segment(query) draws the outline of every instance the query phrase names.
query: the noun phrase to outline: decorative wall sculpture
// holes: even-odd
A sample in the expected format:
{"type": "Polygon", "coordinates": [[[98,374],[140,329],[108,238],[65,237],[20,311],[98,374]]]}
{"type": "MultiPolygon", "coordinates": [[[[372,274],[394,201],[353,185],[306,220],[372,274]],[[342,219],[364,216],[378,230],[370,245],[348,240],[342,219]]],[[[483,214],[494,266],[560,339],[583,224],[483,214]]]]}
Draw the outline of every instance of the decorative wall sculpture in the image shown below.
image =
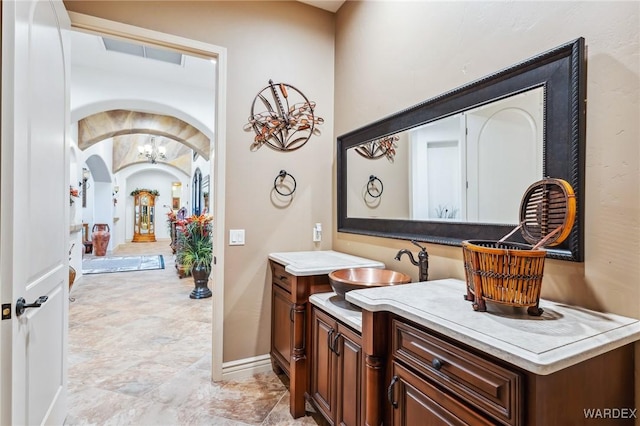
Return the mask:
{"type": "Polygon", "coordinates": [[[301,91],[286,83],[275,83],[269,79],[269,85],[262,89],[256,96],[252,104],[248,123],[244,127],[245,132],[253,129],[256,135],[250,149],[255,151],[265,144],[278,151],[293,151],[303,146],[313,134],[319,134],[319,130],[315,127],[325,121],[321,118],[316,116],[314,112],[316,104],[308,99],[301,91]]]}

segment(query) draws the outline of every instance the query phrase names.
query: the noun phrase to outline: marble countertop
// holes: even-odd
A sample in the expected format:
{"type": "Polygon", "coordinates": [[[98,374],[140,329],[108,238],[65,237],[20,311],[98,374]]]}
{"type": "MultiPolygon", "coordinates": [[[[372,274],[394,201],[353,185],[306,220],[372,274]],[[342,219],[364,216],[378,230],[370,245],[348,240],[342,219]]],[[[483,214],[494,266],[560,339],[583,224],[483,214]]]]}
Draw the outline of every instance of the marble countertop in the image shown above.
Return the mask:
{"type": "Polygon", "coordinates": [[[310,296],[309,301],[313,304],[355,330],[361,333],[362,325],[362,312],[359,308],[352,305],[333,292],[329,292],[325,293],[317,293],[310,296]]]}
{"type": "Polygon", "coordinates": [[[541,299],[539,304],[545,311],[539,318],[526,315],[526,309],[506,306],[487,302],[487,312],[474,312],[471,302],[462,299],[466,292],[465,282],[457,279],[445,279],[398,286],[351,291],[345,296],[348,301],[369,311],[388,311],[531,372],[541,375],[547,375],[640,339],[640,320],[607,313],[603,313],[541,299]]]}
{"type": "Polygon", "coordinates": [[[329,250],[327,251],[307,251],[289,252],[273,253],[269,254],[269,259],[273,260],[285,266],[285,271],[296,276],[306,276],[327,274],[334,270],[348,268],[364,267],[383,268],[385,267],[384,263],[373,260],[355,256],[344,253],[329,250]]]}

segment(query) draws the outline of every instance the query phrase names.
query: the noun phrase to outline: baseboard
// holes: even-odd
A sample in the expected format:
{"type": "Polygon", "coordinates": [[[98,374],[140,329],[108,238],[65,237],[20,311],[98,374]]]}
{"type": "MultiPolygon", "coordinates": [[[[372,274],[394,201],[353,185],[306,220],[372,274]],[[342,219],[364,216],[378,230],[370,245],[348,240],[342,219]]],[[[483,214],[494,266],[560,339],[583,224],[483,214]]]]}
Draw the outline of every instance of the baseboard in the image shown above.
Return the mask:
{"type": "Polygon", "coordinates": [[[222,370],[222,380],[236,380],[252,376],[252,375],[266,372],[272,369],[271,359],[269,354],[265,354],[259,356],[232,361],[223,363],[222,370]]]}

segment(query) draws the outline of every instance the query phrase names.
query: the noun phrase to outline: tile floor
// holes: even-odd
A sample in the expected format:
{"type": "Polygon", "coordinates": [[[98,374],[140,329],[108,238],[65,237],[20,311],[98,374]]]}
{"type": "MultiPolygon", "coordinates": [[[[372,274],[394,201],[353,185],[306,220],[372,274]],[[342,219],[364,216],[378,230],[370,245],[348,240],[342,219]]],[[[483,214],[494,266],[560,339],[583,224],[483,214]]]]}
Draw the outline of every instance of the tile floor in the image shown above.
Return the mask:
{"type": "Polygon", "coordinates": [[[120,247],[112,254],[163,254],[166,269],[160,270],[85,275],[72,287],[69,320],[69,393],[67,425],[313,425],[326,423],[310,407],[306,417],[294,420],[289,413],[286,380],[270,372],[243,380],[212,383],[210,375],[212,299],[192,300],[188,296],[193,286],[191,278],[179,279],[175,271],[172,254],[167,240],[154,243],[132,243],[120,247]]]}

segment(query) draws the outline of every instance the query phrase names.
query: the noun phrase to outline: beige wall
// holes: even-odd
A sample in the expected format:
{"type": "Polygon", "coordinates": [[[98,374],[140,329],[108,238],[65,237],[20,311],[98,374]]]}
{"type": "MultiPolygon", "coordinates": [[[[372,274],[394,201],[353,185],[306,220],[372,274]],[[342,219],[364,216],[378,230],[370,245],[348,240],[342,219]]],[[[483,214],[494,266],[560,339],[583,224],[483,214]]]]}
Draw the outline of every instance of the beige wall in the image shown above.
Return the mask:
{"type": "Polygon", "coordinates": [[[331,177],[333,154],[334,14],[296,2],[246,2],[198,1],[120,2],[71,1],[64,3],[69,10],[218,45],[227,48],[228,58],[226,176],[226,236],[229,229],[246,229],[246,246],[225,247],[225,276],[224,361],[242,359],[268,353],[270,337],[270,290],[267,257],[270,252],[327,249],[331,249],[331,222],[332,218],[331,177]],[[254,134],[243,131],[254,97],[271,79],[277,82],[286,82],[300,89],[309,99],[317,102],[316,113],[325,119],[320,136],[314,136],[305,146],[294,152],[282,153],[263,147],[254,153],[249,150],[254,134]],[[284,205],[272,201],[273,182],[281,168],[293,175],[297,181],[297,189],[290,205],[284,205]],[[315,222],[323,223],[323,241],[319,244],[312,243],[312,229],[315,222]]]}
{"type": "MultiPolygon", "coordinates": [[[[588,69],[587,98],[586,188],[583,203],[585,210],[585,263],[578,263],[550,260],[546,263],[542,297],[634,317],[640,319],[640,200],[639,155],[640,137],[639,76],[640,72],[639,21],[640,2],[538,2],[348,2],[338,11],[336,23],[336,67],[335,132],[339,135],[581,36],[586,40],[588,69]]],[[[413,248],[408,242],[338,233],[334,235],[334,249],[373,258],[417,278],[417,270],[406,261],[398,263],[392,259],[399,248],[413,248]]],[[[430,245],[430,278],[464,277],[460,248],[430,245]]],[[[636,384],[636,397],[640,402],[640,386],[636,384]]],[[[636,378],[640,370],[636,360],[636,378]]]]}

